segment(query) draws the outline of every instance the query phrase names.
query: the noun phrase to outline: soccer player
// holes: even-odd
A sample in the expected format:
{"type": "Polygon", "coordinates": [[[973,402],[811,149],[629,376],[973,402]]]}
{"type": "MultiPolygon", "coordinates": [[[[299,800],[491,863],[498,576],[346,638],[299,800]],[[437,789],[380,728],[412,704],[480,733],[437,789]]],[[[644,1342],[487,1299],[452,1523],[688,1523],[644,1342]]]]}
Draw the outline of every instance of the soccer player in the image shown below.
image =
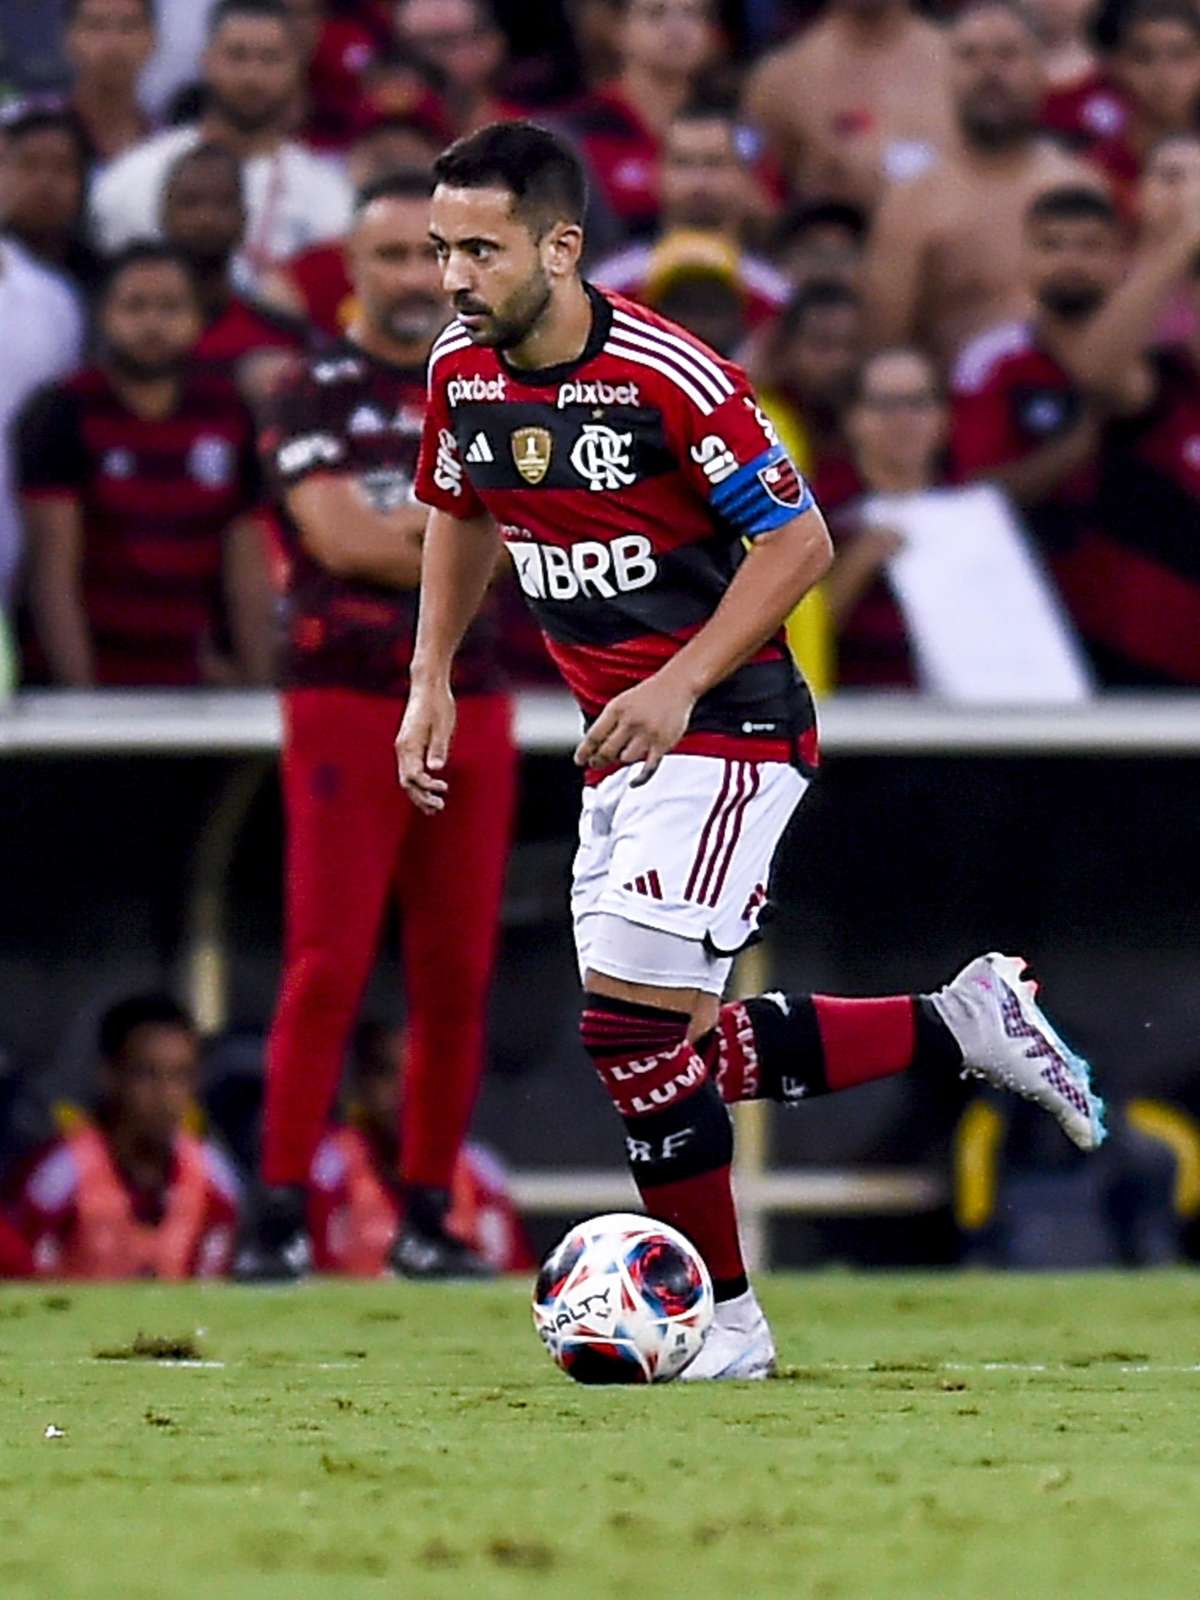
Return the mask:
{"type": "Polygon", "coordinates": [[[410,497],[425,407],[424,362],[445,319],[437,263],[426,231],[432,179],[413,170],[380,179],[361,191],[348,250],[359,310],[346,341],[315,358],[275,394],[261,443],[276,502],[287,572],[283,785],[288,824],[285,965],[267,1056],[263,1175],[267,1187],[255,1237],[238,1256],[237,1273],[246,1279],[287,1277],[304,1268],[305,1187],[335,1092],[362,993],[376,956],[383,913],[394,896],[401,903],[409,1047],[399,1140],[405,1223],[392,1252],[392,1266],[412,1277],[479,1274],[486,1265],[446,1229],[452,1176],[474,1104],[483,1063],[486,1010],[516,783],[509,700],[501,687],[489,621],[472,629],[454,668],[461,715],[453,801],[436,823],[413,812],[397,791],[392,746],[407,691],[425,515],[410,497]]]}
{"type": "Polygon", "coordinates": [[[574,757],[586,775],[572,898],[583,993],[581,1039],[626,1126],[628,1159],[648,1212],[689,1234],[709,1264],[718,1301],[714,1328],[687,1377],[762,1378],[774,1368],[773,1337],[745,1276],[730,1180],[732,1130],[724,1102],[762,1096],[788,1102],[892,1074],[918,1062],[975,1074],[1036,1099],[1084,1150],[1102,1141],[1102,1104],[1089,1088],[1088,1068],[1053,1033],[1019,958],[982,955],[936,995],[856,999],[778,993],[720,1006],[734,955],[756,935],[775,847],[818,762],[812,702],[782,638],[782,622],[830,564],[824,521],[738,368],[655,314],[580,279],[585,183],[574,153],[532,124],[494,125],[453,145],[438,159],[430,227],[456,317],[433,347],[417,493],[429,506],[411,692],[397,744],[401,782],[419,809],[432,818],[454,806],[452,662],[504,540],[557,663],[588,723],[574,757]]]}

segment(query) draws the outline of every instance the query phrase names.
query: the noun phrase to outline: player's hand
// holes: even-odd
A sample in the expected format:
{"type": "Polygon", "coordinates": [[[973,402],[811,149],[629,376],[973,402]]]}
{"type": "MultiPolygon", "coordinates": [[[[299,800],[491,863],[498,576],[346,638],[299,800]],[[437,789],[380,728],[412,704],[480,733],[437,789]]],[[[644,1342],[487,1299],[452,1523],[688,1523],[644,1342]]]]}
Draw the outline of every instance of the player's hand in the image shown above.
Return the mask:
{"type": "Polygon", "coordinates": [[[431,688],[412,688],[396,742],[397,761],[400,783],[407,796],[422,813],[432,815],[444,809],[447,782],[440,774],[445,768],[456,719],[455,701],[449,687],[444,685],[431,688]]]}
{"type": "Polygon", "coordinates": [[[574,753],[576,765],[597,768],[641,763],[641,769],[632,781],[635,787],[645,783],[656,771],[664,755],[674,747],[685,732],[696,700],[661,672],[613,698],[595,720],[574,753]]]}

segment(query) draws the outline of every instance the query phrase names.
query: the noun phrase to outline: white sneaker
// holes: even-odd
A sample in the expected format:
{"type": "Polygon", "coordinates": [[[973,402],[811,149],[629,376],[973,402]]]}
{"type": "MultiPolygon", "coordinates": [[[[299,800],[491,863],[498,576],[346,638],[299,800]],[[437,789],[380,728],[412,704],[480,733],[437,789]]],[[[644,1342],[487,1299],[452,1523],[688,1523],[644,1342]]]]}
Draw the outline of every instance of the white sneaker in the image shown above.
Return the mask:
{"type": "Polygon", "coordinates": [[[996,1087],[1010,1090],[1046,1109],[1080,1150],[1096,1150],[1106,1136],[1103,1101],[1091,1088],[1089,1063],[1066,1047],[1036,1002],[1037,988],[1023,959],[992,952],[969,963],[949,984],[929,997],[961,1048],[964,1059],[963,1075],[982,1078],[996,1087]]]}
{"type": "Polygon", "coordinates": [[[776,1352],[769,1324],[753,1293],[750,1289],[738,1298],[718,1305],[711,1325],[699,1353],[679,1375],[681,1381],[726,1380],[763,1380],[775,1374],[776,1352]]]}

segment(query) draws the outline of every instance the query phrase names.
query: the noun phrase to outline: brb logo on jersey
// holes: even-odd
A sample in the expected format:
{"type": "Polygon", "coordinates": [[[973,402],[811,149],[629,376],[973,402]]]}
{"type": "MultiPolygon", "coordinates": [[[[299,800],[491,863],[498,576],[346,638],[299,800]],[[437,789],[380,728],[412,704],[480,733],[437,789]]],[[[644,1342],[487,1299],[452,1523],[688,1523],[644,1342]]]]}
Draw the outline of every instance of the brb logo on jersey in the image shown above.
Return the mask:
{"type": "Polygon", "coordinates": [[[586,424],[569,457],[572,467],[585,479],[592,491],[613,490],[632,485],[637,477],[630,469],[630,454],[633,436],[631,432],[620,433],[605,424],[586,424]]]}
{"type": "Polygon", "coordinates": [[[505,528],[507,545],[521,589],[534,600],[568,601],[583,598],[613,599],[617,594],[645,588],[658,574],[650,539],[643,535],[623,535],[608,543],[588,539],[566,547],[538,543],[524,536],[524,530],[505,528]]]}

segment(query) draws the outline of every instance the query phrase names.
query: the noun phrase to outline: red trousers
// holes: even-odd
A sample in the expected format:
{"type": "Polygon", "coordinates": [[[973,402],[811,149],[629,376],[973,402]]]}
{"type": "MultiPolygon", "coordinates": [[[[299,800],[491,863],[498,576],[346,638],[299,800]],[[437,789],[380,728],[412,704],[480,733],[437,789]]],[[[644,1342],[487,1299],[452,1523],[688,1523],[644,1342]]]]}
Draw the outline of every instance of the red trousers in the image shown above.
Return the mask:
{"type": "Polygon", "coordinates": [[[463,696],[446,773],[449,784],[446,808],[436,817],[421,816],[399,789],[393,743],[404,706],[396,700],[337,689],[305,689],[285,694],[282,781],[287,822],[284,973],[268,1045],[262,1176],[268,1184],[308,1184],[311,1162],[331,1109],[362,994],[376,959],[384,913],[393,895],[399,900],[408,1019],[407,1062],[401,1125],[402,1177],[410,1183],[447,1188],[472,1112],[484,1063],[485,1024],[515,796],[516,758],[511,733],[511,704],[503,695],[463,696]]]}

